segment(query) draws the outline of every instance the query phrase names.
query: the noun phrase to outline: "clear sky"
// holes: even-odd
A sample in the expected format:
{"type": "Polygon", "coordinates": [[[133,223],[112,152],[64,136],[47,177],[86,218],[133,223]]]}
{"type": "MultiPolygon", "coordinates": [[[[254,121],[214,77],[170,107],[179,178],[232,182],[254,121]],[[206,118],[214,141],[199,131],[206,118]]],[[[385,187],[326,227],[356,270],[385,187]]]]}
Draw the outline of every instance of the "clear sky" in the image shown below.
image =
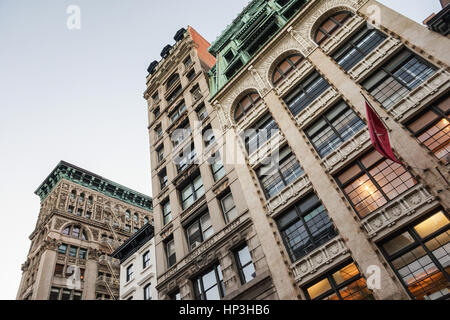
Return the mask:
{"type": "MultiPolygon", "coordinates": [[[[161,49],[167,44],[173,44],[173,36],[178,29],[191,25],[209,41],[213,41],[246,4],[248,0],[193,0],[189,1],[171,0],[0,0],[0,178],[0,210],[1,216],[0,233],[1,258],[0,265],[0,299],[14,299],[20,282],[22,264],[26,259],[30,243],[28,238],[34,228],[39,210],[39,199],[33,193],[60,160],[64,160],[151,196],[150,169],[146,103],[142,97],[145,86],[146,68],[151,61],[159,60],[161,49]],[[78,5],[81,10],[81,30],[69,30],[65,24],[69,15],[65,12],[70,5],[78,5]]],[[[439,0],[385,0],[381,2],[419,22],[440,9],[439,0]]]]}

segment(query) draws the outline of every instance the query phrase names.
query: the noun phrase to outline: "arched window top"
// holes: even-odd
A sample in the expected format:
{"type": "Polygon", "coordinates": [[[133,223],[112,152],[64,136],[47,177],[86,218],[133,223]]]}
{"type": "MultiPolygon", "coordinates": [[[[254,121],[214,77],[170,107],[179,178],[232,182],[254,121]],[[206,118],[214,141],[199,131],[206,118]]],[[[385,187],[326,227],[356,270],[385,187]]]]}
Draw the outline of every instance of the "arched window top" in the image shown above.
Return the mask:
{"type": "Polygon", "coordinates": [[[243,118],[250,110],[260,102],[261,102],[261,98],[257,92],[250,92],[241,99],[237,105],[234,112],[234,118],[236,122],[237,122],[243,118]]]}
{"type": "Polygon", "coordinates": [[[166,86],[167,91],[169,89],[179,80],[179,76],[178,73],[174,73],[176,74],[171,75],[167,81],[166,86]]]}
{"type": "Polygon", "coordinates": [[[62,234],[68,236],[79,239],[84,240],[88,240],[88,238],[86,232],[81,227],[76,225],[71,225],[73,226],[69,226],[63,229],[62,234]]]}
{"type": "Polygon", "coordinates": [[[315,35],[315,42],[320,45],[329,38],[343,26],[348,19],[354,15],[348,11],[341,11],[332,15],[321,24],[318,28],[315,35]]]}
{"type": "Polygon", "coordinates": [[[126,210],[125,215],[128,220],[131,216],[131,214],[130,210],[126,210]]]}
{"type": "Polygon", "coordinates": [[[71,198],[74,199],[75,198],[77,194],[76,190],[72,190],[71,193],[71,198]]]}
{"type": "Polygon", "coordinates": [[[272,82],[275,86],[276,85],[282,81],[282,80],[287,78],[298,66],[303,60],[302,56],[298,54],[293,54],[285,58],[276,66],[272,76],[272,82]]]}
{"type": "Polygon", "coordinates": [[[133,217],[134,221],[137,222],[138,222],[139,217],[138,213],[135,213],[133,217]]]}
{"type": "Polygon", "coordinates": [[[83,202],[84,202],[85,198],[85,194],[83,193],[81,193],[80,196],[80,201],[83,202]]]}

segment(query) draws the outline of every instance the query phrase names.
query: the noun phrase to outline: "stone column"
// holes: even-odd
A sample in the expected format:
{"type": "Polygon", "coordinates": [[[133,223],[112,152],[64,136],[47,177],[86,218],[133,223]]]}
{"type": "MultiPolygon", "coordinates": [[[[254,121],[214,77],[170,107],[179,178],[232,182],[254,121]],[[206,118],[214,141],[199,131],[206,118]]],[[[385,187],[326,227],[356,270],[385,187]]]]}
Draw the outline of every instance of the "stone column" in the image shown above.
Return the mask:
{"type": "Polygon", "coordinates": [[[96,250],[90,250],[88,258],[86,265],[85,274],[84,285],[83,300],[96,300],[96,284],[98,273],[98,260],[100,253],[96,250]]]}
{"type": "Polygon", "coordinates": [[[362,230],[361,224],[356,220],[355,216],[350,210],[337,189],[337,185],[333,184],[330,176],[327,175],[318,158],[314,154],[312,146],[307,143],[306,137],[299,129],[290,111],[281,101],[280,97],[276,94],[275,90],[271,90],[264,98],[272,115],[286,138],[292,150],[295,154],[313,186],[316,193],[326,208],[330,217],[339,231],[352,253],[352,255],[360,267],[360,271],[364,276],[368,267],[374,265],[379,267],[381,272],[381,290],[374,290],[375,297],[379,299],[402,299],[406,298],[404,291],[400,289],[400,284],[394,281],[388,272],[369,241],[362,230]]]}
{"type": "Polygon", "coordinates": [[[294,283],[293,279],[289,275],[289,265],[288,258],[283,256],[282,250],[280,250],[276,236],[276,230],[273,229],[268,220],[265,213],[266,211],[263,205],[264,200],[264,196],[256,187],[257,183],[256,177],[252,176],[251,171],[249,167],[244,160],[245,158],[240,139],[233,130],[229,130],[225,140],[226,144],[227,162],[234,156],[235,166],[235,171],[239,180],[241,185],[245,190],[245,197],[254,228],[258,235],[262,249],[263,249],[272,278],[273,283],[281,300],[292,300],[297,299],[300,294],[298,287],[294,283]]]}
{"type": "Polygon", "coordinates": [[[56,262],[57,256],[57,252],[56,252],[58,245],[56,241],[52,241],[44,240],[41,250],[43,250],[39,264],[39,268],[36,276],[35,285],[35,289],[33,293],[32,300],[48,300],[52,282],[54,270],[56,262]]]}

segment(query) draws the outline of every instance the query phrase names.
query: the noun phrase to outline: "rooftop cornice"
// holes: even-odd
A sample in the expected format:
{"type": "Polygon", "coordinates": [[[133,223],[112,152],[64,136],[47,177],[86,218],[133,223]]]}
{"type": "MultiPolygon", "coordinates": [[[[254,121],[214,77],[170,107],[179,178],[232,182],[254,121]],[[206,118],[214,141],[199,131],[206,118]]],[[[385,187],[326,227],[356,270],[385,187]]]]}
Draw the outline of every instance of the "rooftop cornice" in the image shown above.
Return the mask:
{"type": "Polygon", "coordinates": [[[148,196],[123,186],[117,183],[64,161],[61,161],[56,167],[38,188],[34,193],[40,197],[42,203],[62,179],[64,179],[103,194],[106,196],[122,201],[149,211],[153,211],[152,198],[148,196]]]}

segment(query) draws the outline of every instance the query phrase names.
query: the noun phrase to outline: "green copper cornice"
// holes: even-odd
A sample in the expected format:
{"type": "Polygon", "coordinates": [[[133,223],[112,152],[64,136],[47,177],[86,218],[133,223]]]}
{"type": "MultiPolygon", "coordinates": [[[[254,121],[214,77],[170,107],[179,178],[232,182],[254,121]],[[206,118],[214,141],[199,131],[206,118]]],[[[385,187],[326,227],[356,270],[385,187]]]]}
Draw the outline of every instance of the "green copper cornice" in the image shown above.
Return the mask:
{"type": "Polygon", "coordinates": [[[145,210],[153,211],[152,198],[148,196],[125,187],[93,173],[63,161],[61,161],[34,193],[40,197],[41,202],[44,201],[58,183],[63,179],[65,179],[90,189],[101,193],[105,195],[141,208],[145,210]]]}
{"type": "Polygon", "coordinates": [[[210,95],[212,99],[239,71],[243,69],[250,60],[296,15],[307,2],[307,0],[252,0],[222,33],[211,46],[208,51],[216,57],[216,65],[209,71],[210,85],[210,95]]]}

